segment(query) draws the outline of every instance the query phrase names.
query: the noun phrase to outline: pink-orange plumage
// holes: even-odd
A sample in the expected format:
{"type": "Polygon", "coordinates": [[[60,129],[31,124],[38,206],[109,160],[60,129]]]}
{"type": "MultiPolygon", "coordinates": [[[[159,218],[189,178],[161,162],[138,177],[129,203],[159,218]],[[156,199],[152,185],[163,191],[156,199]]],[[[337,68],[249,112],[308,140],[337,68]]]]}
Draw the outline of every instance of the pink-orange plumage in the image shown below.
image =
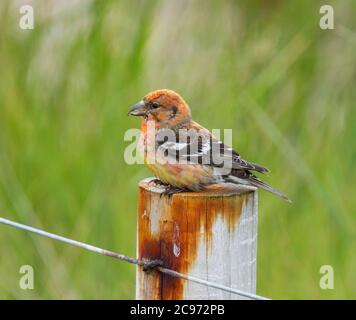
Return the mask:
{"type": "Polygon", "coordinates": [[[169,192],[190,191],[199,191],[212,184],[224,182],[249,185],[262,188],[288,201],[288,197],[256,177],[251,171],[262,173],[269,172],[265,167],[242,159],[238,153],[212,136],[211,132],[194,121],[193,122],[189,106],[180,95],[171,90],[161,89],[149,93],[138,103],[130,109],[129,114],[142,117],[141,124],[141,135],[138,145],[139,151],[143,154],[146,165],[154,176],[169,186],[169,192]],[[224,159],[224,165],[215,162],[216,158],[224,159]],[[150,129],[154,128],[154,137],[150,138],[150,129]],[[229,163],[229,170],[226,172],[225,163],[229,163]]]}

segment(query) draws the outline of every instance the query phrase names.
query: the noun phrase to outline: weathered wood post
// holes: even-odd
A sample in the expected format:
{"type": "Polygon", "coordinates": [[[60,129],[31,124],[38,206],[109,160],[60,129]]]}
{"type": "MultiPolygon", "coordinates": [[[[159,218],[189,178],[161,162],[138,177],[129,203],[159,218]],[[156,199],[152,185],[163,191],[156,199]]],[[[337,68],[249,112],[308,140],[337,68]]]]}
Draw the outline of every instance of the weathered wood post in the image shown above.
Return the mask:
{"type": "MultiPolygon", "coordinates": [[[[162,259],[165,267],[186,274],[252,293],[256,292],[256,260],[257,238],[257,191],[253,188],[240,186],[227,189],[217,186],[212,186],[208,191],[175,194],[171,197],[159,195],[164,189],[151,183],[151,179],[144,179],[139,185],[137,243],[137,258],[150,260],[162,259]]],[[[137,267],[136,280],[136,299],[238,299],[242,297],[216,289],[207,287],[153,271],[144,272],[141,267],[137,267]]]]}

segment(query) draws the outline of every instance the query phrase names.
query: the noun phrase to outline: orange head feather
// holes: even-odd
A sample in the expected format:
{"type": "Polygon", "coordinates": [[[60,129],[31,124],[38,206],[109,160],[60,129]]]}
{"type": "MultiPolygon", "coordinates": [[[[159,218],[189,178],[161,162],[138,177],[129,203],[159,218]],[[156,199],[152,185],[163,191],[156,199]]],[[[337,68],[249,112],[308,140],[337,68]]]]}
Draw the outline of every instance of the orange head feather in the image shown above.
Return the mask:
{"type": "Polygon", "coordinates": [[[184,121],[190,121],[191,117],[191,112],[189,107],[182,97],[177,93],[171,90],[165,89],[160,89],[149,93],[137,104],[129,111],[129,115],[143,116],[144,120],[155,121],[157,127],[172,127],[184,121]]]}

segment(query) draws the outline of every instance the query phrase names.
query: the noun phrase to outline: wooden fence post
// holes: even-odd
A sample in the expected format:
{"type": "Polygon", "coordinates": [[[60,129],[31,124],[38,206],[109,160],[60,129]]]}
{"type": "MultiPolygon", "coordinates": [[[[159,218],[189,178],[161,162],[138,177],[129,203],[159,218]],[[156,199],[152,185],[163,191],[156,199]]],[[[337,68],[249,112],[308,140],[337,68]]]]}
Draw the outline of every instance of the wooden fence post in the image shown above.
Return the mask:
{"type": "MultiPolygon", "coordinates": [[[[164,267],[186,274],[255,294],[256,288],[257,213],[257,191],[253,188],[241,186],[235,186],[228,189],[213,185],[208,191],[175,194],[171,197],[159,195],[165,189],[155,186],[149,178],[140,182],[139,186],[137,240],[137,255],[139,259],[161,259],[164,263],[164,267]]],[[[136,299],[238,299],[242,297],[216,289],[207,287],[184,280],[168,276],[155,271],[144,272],[141,267],[137,267],[136,278],[136,299]]]]}

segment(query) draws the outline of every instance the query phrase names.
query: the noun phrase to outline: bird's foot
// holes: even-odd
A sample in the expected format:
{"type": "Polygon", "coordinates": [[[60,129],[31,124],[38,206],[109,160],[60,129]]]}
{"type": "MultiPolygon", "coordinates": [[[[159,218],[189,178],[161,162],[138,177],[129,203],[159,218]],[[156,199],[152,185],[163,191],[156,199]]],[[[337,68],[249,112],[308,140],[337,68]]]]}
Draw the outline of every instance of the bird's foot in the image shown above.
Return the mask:
{"type": "Polygon", "coordinates": [[[187,190],[176,187],[169,185],[168,185],[164,191],[160,194],[160,198],[161,197],[164,195],[168,195],[166,196],[170,197],[174,194],[184,192],[188,191],[187,190]]]}
{"type": "Polygon", "coordinates": [[[165,183],[159,179],[156,178],[152,179],[149,183],[149,185],[158,186],[163,186],[165,187],[170,186],[166,183],[165,183]]]}

